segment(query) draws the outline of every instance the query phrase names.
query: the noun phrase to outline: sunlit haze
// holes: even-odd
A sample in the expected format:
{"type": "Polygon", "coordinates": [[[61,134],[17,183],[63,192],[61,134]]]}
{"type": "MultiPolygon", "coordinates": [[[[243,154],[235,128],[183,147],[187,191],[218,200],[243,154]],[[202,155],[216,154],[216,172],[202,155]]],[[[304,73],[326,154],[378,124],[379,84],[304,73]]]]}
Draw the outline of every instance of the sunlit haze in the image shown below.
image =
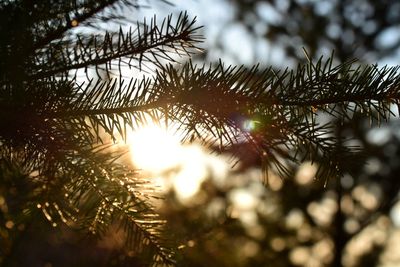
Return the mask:
{"type": "Polygon", "coordinates": [[[151,124],[134,131],[128,136],[128,142],[131,152],[131,158],[134,165],[137,168],[143,173],[150,176],[157,184],[161,186],[163,191],[174,190],[180,200],[185,201],[195,196],[198,192],[204,180],[210,176],[216,179],[226,176],[229,165],[224,160],[211,154],[198,144],[181,144],[179,136],[176,132],[176,130],[168,129],[159,125],[151,124]]]}

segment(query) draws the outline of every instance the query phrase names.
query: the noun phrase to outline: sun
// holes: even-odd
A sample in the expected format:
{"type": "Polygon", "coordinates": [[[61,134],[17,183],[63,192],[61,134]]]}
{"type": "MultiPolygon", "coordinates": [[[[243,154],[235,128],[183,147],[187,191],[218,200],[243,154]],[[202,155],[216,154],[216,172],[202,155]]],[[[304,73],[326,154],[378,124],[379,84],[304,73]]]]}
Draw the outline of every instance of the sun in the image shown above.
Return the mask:
{"type": "Polygon", "coordinates": [[[184,202],[194,197],[199,191],[203,182],[210,177],[210,171],[213,172],[215,168],[220,168],[221,161],[215,159],[215,154],[214,157],[201,146],[197,144],[182,144],[180,138],[179,134],[176,129],[167,129],[159,124],[152,123],[142,127],[128,134],[127,141],[130,147],[131,160],[136,168],[158,181],[157,183],[165,191],[174,190],[178,198],[184,202]]]}
{"type": "Polygon", "coordinates": [[[134,131],[128,136],[128,140],[131,150],[132,160],[135,166],[147,172],[154,174],[158,174],[172,168],[177,167],[182,159],[182,146],[179,140],[171,131],[161,127],[161,126],[155,124],[151,124],[140,128],[138,130],[134,131]]]}

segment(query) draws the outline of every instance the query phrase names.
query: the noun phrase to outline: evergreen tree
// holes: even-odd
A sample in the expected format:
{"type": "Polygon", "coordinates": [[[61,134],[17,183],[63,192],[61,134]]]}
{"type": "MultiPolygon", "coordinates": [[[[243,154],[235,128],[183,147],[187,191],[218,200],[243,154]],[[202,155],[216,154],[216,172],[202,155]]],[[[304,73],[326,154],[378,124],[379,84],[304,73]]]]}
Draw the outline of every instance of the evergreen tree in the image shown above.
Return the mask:
{"type": "Polygon", "coordinates": [[[4,265],[17,265],[17,252],[25,234],[36,230],[37,222],[45,218],[51,226],[66,225],[70,228],[102,237],[113,226],[121,230],[124,237],[124,253],[133,255],[137,264],[174,265],[178,245],[165,229],[165,223],[152,206],[151,198],[156,196],[154,189],[146,180],[139,178],[133,170],[117,161],[121,153],[111,152],[107,139],[115,140],[126,137],[127,129],[143,124],[149,116],[155,121],[164,121],[177,124],[185,133],[183,141],[197,140],[220,151],[244,142],[257,154],[264,168],[266,181],[270,170],[284,177],[292,176],[291,166],[306,160],[319,163],[317,176],[324,182],[341,176],[348,161],[359,155],[359,149],[344,145],[348,140],[337,134],[338,126],[353,120],[355,115],[361,113],[373,123],[385,121],[394,116],[391,107],[399,104],[400,94],[398,68],[379,68],[373,65],[361,66],[354,61],[333,65],[333,57],[298,66],[296,70],[281,70],[226,66],[221,62],[214,66],[198,66],[191,62],[176,65],[177,57],[192,56],[202,38],[198,34],[198,25],[184,13],[158,21],[154,18],[149,22],[135,23],[128,29],[109,30],[100,35],[92,30],[107,22],[130,22],[121,12],[132,11],[139,5],[136,1],[120,0],[88,1],[63,1],[49,0],[36,2],[22,0],[2,2],[0,8],[0,78],[0,144],[0,232],[2,249],[0,259],[4,265]],[[320,113],[328,114],[334,119],[322,124],[317,118],[320,113]],[[137,70],[151,72],[150,77],[131,78],[137,70]]]}

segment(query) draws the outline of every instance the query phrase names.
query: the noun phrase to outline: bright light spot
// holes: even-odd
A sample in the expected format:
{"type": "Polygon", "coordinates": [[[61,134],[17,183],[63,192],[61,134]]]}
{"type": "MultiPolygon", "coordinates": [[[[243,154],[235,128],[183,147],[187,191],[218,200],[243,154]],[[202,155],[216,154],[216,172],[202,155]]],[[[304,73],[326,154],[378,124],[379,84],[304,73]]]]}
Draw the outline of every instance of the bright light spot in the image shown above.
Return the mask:
{"type": "Polygon", "coordinates": [[[133,132],[128,138],[128,142],[130,143],[131,149],[132,159],[134,163],[138,168],[154,173],[159,173],[178,166],[182,159],[182,150],[178,139],[173,136],[170,132],[155,125],[150,125],[133,132]]]}
{"type": "Polygon", "coordinates": [[[297,229],[301,227],[303,225],[304,221],[304,216],[301,210],[297,209],[295,209],[290,211],[286,218],[286,226],[290,229],[297,229]]]}
{"type": "Polygon", "coordinates": [[[396,227],[400,227],[400,201],[393,206],[393,207],[390,212],[390,217],[393,222],[393,223],[396,227]]]}
{"type": "Polygon", "coordinates": [[[344,224],[344,228],[347,233],[352,234],[359,230],[360,226],[359,222],[356,220],[352,218],[348,219],[347,219],[344,224]]]}
{"type": "Polygon", "coordinates": [[[301,185],[305,185],[311,183],[313,179],[314,179],[317,172],[317,168],[316,164],[312,164],[311,162],[303,162],[305,163],[301,164],[296,174],[296,176],[295,178],[297,183],[301,185]]]}
{"type": "Polygon", "coordinates": [[[257,121],[251,120],[245,120],[243,123],[243,129],[248,132],[250,132],[254,130],[255,130],[257,121]]]}
{"type": "Polygon", "coordinates": [[[318,259],[319,262],[322,262],[321,261],[326,264],[329,264],[333,258],[333,253],[332,253],[334,249],[333,245],[331,241],[326,239],[323,239],[315,244],[312,249],[311,253],[314,257],[318,259]]]}
{"type": "Polygon", "coordinates": [[[207,155],[205,158],[208,169],[211,173],[212,181],[217,187],[221,188],[225,188],[229,179],[227,174],[230,170],[231,169],[231,165],[226,162],[229,162],[229,158],[225,158],[221,155],[219,156],[211,155],[207,155]]]}
{"type": "Polygon", "coordinates": [[[182,151],[185,156],[181,160],[182,169],[180,171],[173,179],[173,186],[181,200],[185,200],[190,198],[194,196],[199,190],[202,183],[207,177],[207,172],[206,167],[204,163],[204,152],[198,147],[191,146],[193,147],[187,147],[182,151]]]}
{"type": "Polygon", "coordinates": [[[294,264],[299,265],[305,265],[307,262],[310,256],[310,252],[308,248],[306,247],[296,247],[290,252],[289,257],[290,261],[294,264]]]}
{"type": "Polygon", "coordinates": [[[132,161],[135,167],[139,168],[142,172],[154,177],[154,182],[163,192],[173,189],[176,193],[179,200],[183,203],[185,203],[196,195],[199,191],[204,180],[210,176],[214,176],[218,179],[226,175],[228,170],[227,163],[222,160],[214,160],[217,156],[212,156],[199,145],[194,144],[186,145],[182,145],[176,130],[168,130],[156,125],[149,125],[135,131],[128,136],[127,140],[130,146],[132,161]]]}
{"type": "Polygon", "coordinates": [[[336,201],[333,196],[326,194],[326,197],[320,202],[311,202],[307,207],[307,211],[311,216],[315,222],[316,223],[321,226],[328,226],[332,222],[333,218],[334,215],[337,210],[337,205],[336,201]]]}
{"type": "Polygon", "coordinates": [[[388,235],[385,246],[385,250],[383,252],[380,256],[381,262],[383,262],[387,264],[385,265],[380,265],[383,266],[392,267],[399,266],[400,258],[400,254],[398,253],[400,250],[400,230],[398,229],[392,229],[394,230],[390,230],[390,235],[388,235]]]}
{"type": "Polygon", "coordinates": [[[79,22],[78,21],[74,19],[74,20],[71,21],[71,26],[74,27],[78,26],[79,22]]]}
{"type": "Polygon", "coordinates": [[[191,240],[190,239],[187,243],[188,247],[194,247],[195,245],[195,241],[191,240]]]}
{"type": "Polygon", "coordinates": [[[270,242],[270,244],[273,250],[279,252],[285,249],[286,245],[286,243],[284,239],[282,238],[276,237],[278,238],[273,238],[270,242]]]}
{"type": "Polygon", "coordinates": [[[5,223],[6,228],[8,229],[12,229],[14,226],[15,225],[13,221],[9,220],[5,223]]]}
{"type": "Polygon", "coordinates": [[[380,193],[376,187],[370,187],[374,190],[369,191],[366,187],[360,185],[356,187],[352,190],[352,195],[355,200],[359,201],[362,206],[367,209],[372,210],[377,208],[379,204],[378,198],[380,193]]]}
{"type": "Polygon", "coordinates": [[[247,210],[248,211],[243,211],[240,213],[239,214],[238,218],[244,226],[247,229],[256,227],[258,223],[258,219],[257,215],[255,211],[247,210]]]}
{"type": "Polygon", "coordinates": [[[349,215],[353,214],[354,210],[355,210],[353,198],[349,195],[347,194],[343,196],[342,197],[340,201],[341,209],[344,213],[349,215]]]}
{"type": "Polygon", "coordinates": [[[378,146],[381,146],[385,144],[390,140],[391,136],[391,131],[389,127],[382,127],[378,128],[374,128],[368,131],[366,137],[368,142],[372,144],[374,144],[378,146]]]}
{"type": "Polygon", "coordinates": [[[230,199],[232,202],[235,208],[243,211],[248,210],[254,210],[259,202],[257,198],[249,190],[241,189],[233,189],[229,194],[230,199]]]}
{"type": "Polygon", "coordinates": [[[217,198],[213,198],[207,206],[206,208],[206,212],[210,218],[217,218],[223,214],[225,213],[226,206],[225,199],[221,197],[215,197],[217,198]]]}
{"type": "Polygon", "coordinates": [[[280,177],[269,171],[268,174],[268,187],[273,191],[279,191],[283,186],[283,179],[280,177]]]}

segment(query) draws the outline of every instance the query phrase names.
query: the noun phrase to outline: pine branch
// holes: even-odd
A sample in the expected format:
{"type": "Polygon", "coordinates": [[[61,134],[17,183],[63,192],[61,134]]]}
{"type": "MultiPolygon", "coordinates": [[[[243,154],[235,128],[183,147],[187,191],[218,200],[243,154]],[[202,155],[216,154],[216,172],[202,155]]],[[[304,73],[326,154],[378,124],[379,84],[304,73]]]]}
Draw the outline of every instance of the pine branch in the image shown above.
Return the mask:
{"type": "MultiPolygon", "coordinates": [[[[351,112],[367,111],[371,119],[386,120],[390,118],[390,104],[397,104],[399,100],[399,78],[396,68],[385,68],[379,69],[375,66],[359,67],[352,69],[354,61],[333,67],[330,59],[324,65],[321,58],[317,63],[298,67],[297,71],[285,71],[281,73],[268,69],[261,72],[255,67],[251,69],[218,66],[207,68],[198,68],[190,63],[179,69],[169,66],[162,68],[156,75],[154,84],[151,79],[131,80],[128,85],[123,81],[99,82],[76,86],[70,85],[65,91],[70,92],[68,97],[49,94],[50,99],[42,98],[43,103],[53,103],[53,106],[41,105],[37,113],[41,120],[54,119],[67,128],[73,127],[88,140],[101,140],[99,129],[102,128],[113,137],[116,130],[124,137],[127,125],[139,124],[144,121],[144,114],[149,114],[155,120],[169,119],[178,123],[186,133],[185,140],[197,138],[210,145],[219,142],[221,147],[241,142],[246,140],[254,144],[255,150],[271,159],[278,145],[285,145],[287,150],[295,150],[294,155],[305,153],[311,160],[320,154],[328,156],[334,153],[334,145],[337,140],[333,139],[331,125],[319,126],[316,117],[319,112],[325,112],[341,119],[351,119],[351,112]],[[255,129],[245,129],[244,123],[248,121],[253,121],[256,125],[255,129]],[[79,129],[75,128],[77,124],[84,125],[79,129]],[[373,114],[379,114],[379,118],[375,118],[373,114]],[[95,129],[94,133],[88,129],[95,129]]],[[[280,150],[284,157],[293,160],[286,151],[280,150]]]]}
{"type": "MultiPolygon", "coordinates": [[[[70,70],[93,68],[97,71],[104,68],[109,72],[112,65],[117,61],[117,71],[121,72],[122,65],[139,68],[149,62],[160,65],[162,60],[174,61],[173,55],[190,55],[198,38],[194,34],[193,23],[186,14],[181,14],[175,22],[170,15],[159,27],[153,19],[149,24],[138,24],[135,30],[113,34],[108,33],[102,38],[96,36],[88,37],[80,36],[73,42],[73,35],[67,36],[67,31],[81,22],[92,20],[104,9],[126,1],[76,1],[55,3],[54,9],[46,10],[45,5],[14,1],[0,6],[0,15],[12,11],[9,18],[16,18],[16,34],[6,28],[12,24],[12,19],[2,17],[6,27],[0,26],[7,38],[0,42],[1,69],[0,86],[0,148],[0,172],[4,175],[3,162],[12,162],[21,173],[22,184],[16,185],[20,189],[27,185],[28,193],[22,192],[19,206],[25,214],[40,212],[54,227],[62,222],[72,227],[87,229],[101,235],[114,224],[125,224],[126,243],[139,254],[151,254],[154,264],[173,264],[174,246],[165,234],[164,221],[159,218],[150,201],[154,194],[154,188],[143,180],[136,177],[134,172],[116,162],[116,157],[95,145],[102,128],[114,137],[114,127],[126,134],[126,125],[138,120],[136,112],[127,112],[121,104],[145,103],[141,92],[131,90],[127,92],[117,92],[112,88],[123,87],[123,81],[117,84],[98,82],[93,84],[76,86],[76,78],[69,75],[70,70]],[[79,108],[81,113],[74,113],[73,108],[79,108]],[[137,96],[136,100],[131,99],[133,92],[137,96]],[[98,113],[86,114],[96,109],[98,113]]],[[[103,15],[99,19],[113,18],[113,15],[103,15]]],[[[142,87],[148,86],[149,80],[143,80],[142,87]]]]}
{"type": "Polygon", "coordinates": [[[157,73],[154,85],[148,80],[137,81],[132,80],[128,85],[114,81],[79,87],[69,108],[62,108],[62,112],[52,111],[46,115],[56,118],[76,117],[90,117],[93,128],[100,123],[111,135],[116,128],[124,136],[120,123],[131,124],[137,113],[151,113],[156,120],[166,118],[179,123],[186,132],[186,136],[201,138],[205,143],[213,144],[218,140],[223,145],[231,145],[246,140],[254,144],[255,149],[271,159],[274,151],[293,161],[297,156],[292,157],[286,152],[276,149],[280,145],[285,145],[287,150],[295,149],[294,155],[305,153],[311,160],[326,156],[330,165],[334,165],[335,144],[338,141],[333,138],[334,127],[330,123],[321,126],[316,119],[317,112],[326,112],[340,118],[350,118],[348,112],[355,112],[359,108],[368,109],[368,116],[373,117],[372,111],[382,114],[380,119],[389,119],[388,104],[397,104],[399,100],[399,78],[396,68],[385,68],[379,69],[375,66],[351,69],[352,63],[347,63],[331,68],[329,62],[322,66],[321,59],[317,65],[300,66],[296,72],[285,72],[278,74],[271,69],[266,69],[260,73],[256,67],[249,69],[230,67],[225,70],[221,64],[214,68],[198,68],[189,63],[178,70],[171,66],[163,68],[157,73]],[[256,125],[255,129],[245,129],[244,125],[245,121],[254,121],[256,125]],[[323,101],[326,105],[332,102],[332,106],[319,106],[323,101]],[[343,107],[338,110],[334,108],[339,104],[343,107]],[[376,104],[371,100],[378,100],[376,104]]]}
{"type": "MultiPolygon", "coordinates": [[[[154,250],[155,254],[164,263],[170,263],[173,257],[172,243],[164,238],[166,235],[164,227],[165,222],[161,220],[149,203],[149,199],[155,194],[153,186],[145,180],[136,177],[135,173],[130,173],[128,169],[114,162],[114,158],[107,154],[99,154],[98,148],[87,151],[87,155],[80,153],[81,160],[76,161],[78,157],[73,154],[70,161],[65,161],[68,165],[65,171],[65,175],[76,175],[76,177],[81,183],[74,182],[66,184],[67,187],[71,186],[69,192],[69,198],[75,203],[79,203],[80,214],[89,213],[83,218],[93,218],[87,222],[91,224],[85,228],[95,232],[116,222],[122,225],[127,223],[132,227],[124,228],[127,234],[126,243],[136,252],[144,252],[148,249],[154,250]],[[97,203],[94,210],[91,205],[87,206],[87,203],[97,203]],[[87,188],[86,193],[82,193],[83,188],[87,188]],[[72,159],[76,162],[73,164],[69,163],[72,159]]],[[[103,145],[100,149],[104,149],[103,145]]]]}
{"type": "Polygon", "coordinates": [[[131,61],[138,62],[139,69],[144,61],[160,65],[160,60],[163,59],[173,62],[175,61],[173,54],[181,56],[186,55],[191,55],[196,48],[194,44],[202,40],[195,33],[199,28],[194,26],[196,19],[190,21],[186,13],[181,13],[176,22],[173,22],[171,15],[164,19],[160,26],[157,25],[155,16],[148,25],[145,21],[142,25],[138,24],[136,28],[125,33],[122,29],[117,33],[106,33],[104,37],[94,36],[87,38],[79,36],[74,44],[67,42],[60,41],[45,47],[36,54],[36,65],[40,68],[30,75],[30,79],[39,79],[59,74],[66,73],[71,70],[84,69],[85,71],[92,65],[96,70],[102,67],[108,71],[112,68],[113,60],[121,59],[115,63],[119,71],[123,64],[130,68],[137,65],[131,61]]]}
{"type": "MultiPolygon", "coordinates": [[[[41,28],[41,30],[35,30],[40,33],[41,39],[37,38],[33,46],[33,51],[37,49],[41,48],[47,45],[53,41],[61,38],[66,32],[79,24],[84,22],[95,15],[119,2],[125,3],[129,3],[129,1],[110,0],[100,0],[102,1],[94,0],[96,1],[90,0],[92,1],[74,1],[74,3],[62,1],[56,4],[60,4],[59,11],[54,13],[55,18],[58,16],[60,11],[68,15],[64,18],[58,19],[57,23],[51,23],[56,26],[49,25],[49,17],[44,21],[45,25],[41,25],[36,28],[41,28]],[[48,28],[44,36],[43,35],[43,28],[48,28]],[[68,16],[73,12],[74,16],[72,19],[68,16]]],[[[47,12],[42,11],[44,9],[48,9],[49,6],[53,6],[55,4],[51,1],[47,3],[41,3],[40,8],[32,8],[33,16],[36,13],[42,14],[47,12]]]]}
{"type": "MultiPolygon", "coordinates": [[[[148,253],[154,256],[154,263],[172,264],[175,244],[166,237],[165,221],[159,217],[150,203],[150,198],[158,198],[154,188],[146,179],[138,178],[135,172],[116,162],[121,153],[109,153],[110,146],[101,146],[84,148],[77,146],[71,151],[58,151],[58,153],[52,153],[53,159],[46,158],[45,163],[38,166],[29,165],[30,160],[24,161],[25,154],[23,150],[19,155],[13,151],[13,165],[17,166],[21,177],[29,177],[20,180],[26,184],[27,192],[20,197],[24,199],[19,208],[31,212],[40,211],[47,220],[54,226],[63,223],[71,227],[102,236],[111,225],[117,224],[126,233],[126,246],[137,253],[139,257],[148,253]]],[[[11,158],[8,150],[1,148],[0,171],[4,166],[3,161],[11,158]]],[[[9,181],[13,183],[19,182],[15,178],[9,181]]],[[[26,220],[30,218],[24,210],[26,220]]],[[[22,219],[21,223],[26,223],[22,219]]]]}
{"type": "Polygon", "coordinates": [[[296,72],[290,72],[288,80],[282,87],[277,95],[277,102],[282,105],[302,107],[313,107],[314,112],[320,109],[331,114],[336,114],[336,118],[343,117],[343,113],[336,111],[335,107],[340,104],[345,111],[356,113],[357,111],[368,112],[368,116],[373,116],[374,110],[378,112],[382,117],[378,119],[388,120],[391,114],[389,107],[390,104],[398,105],[399,93],[399,77],[398,73],[399,67],[394,67],[390,68],[386,67],[380,68],[374,65],[368,66],[359,66],[354,69],[353,66],[357,62],[351,61],[332,68],[332,59],[328,59],[326,63],[322,66],[322,58],[315,64],[311,63],[307,66],[300,66],[296,72]],[[292,97],[296,94],[296,98],[292,97]]]}

